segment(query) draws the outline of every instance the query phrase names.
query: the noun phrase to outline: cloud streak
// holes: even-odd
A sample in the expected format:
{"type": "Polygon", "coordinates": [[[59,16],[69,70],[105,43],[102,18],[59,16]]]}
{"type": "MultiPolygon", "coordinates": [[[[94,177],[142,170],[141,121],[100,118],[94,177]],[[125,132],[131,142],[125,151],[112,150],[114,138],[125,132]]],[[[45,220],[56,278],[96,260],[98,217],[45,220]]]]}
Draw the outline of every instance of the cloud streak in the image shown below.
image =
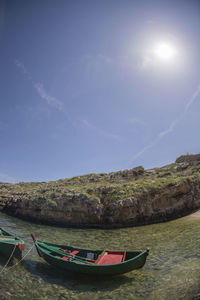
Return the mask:
{"type": "Polygon", "coordinates": [[[80,121],[84,126],[84,127],[88,128],[93,131],[107,138],[113,139],[114,140],[122,142],[121,141],[121,137],[119,135],[111,133],[108,132],[96,127],[96,126],[88,121],[89,120],[84,119],[80,119],[80,121]]]}
{"type": "Polygon", "coordinates": [[[26,68],[23,63],[18,60],[15,60],[15,64],[18,68],[22,70],[22,71],[26,76],[27,78],[31,83],[34,88],[37,92],[41,99],[45,100],[46,103],[50,106],[55,108],[60,111],[63,111],[63,102],[49,94],[45,89],[42,83],[36,82],[33,79],[30,73],[26,68]]]}
{"type": "Polygon", "coordinates": [[[22,71],[27,77],[30,81],[32,81],[33,84],[33,80],[31,75],[26,68],[23,63],[18,60],[15,60],[15,64],[18,68],[22,70],[22,71]]]}
{"type": "MultiPolygon", "coordinates": [[[[63,102],[49,94],[45,89],[42,83],[36,82],[33,79],[30,73],[26,68],[23,63],[18,60],[15,60],[15,64],[24,74],[31,83],[34,88],[37,92],[41,99],[45,100],[45,101],[48,105],[53,107],[60,111],[61,112],[67,117],[69,122],[75,127],[77,127],[77,125],[81,123],[85,127],[106,138],[109,138],[121,142],[121,137],[116,134],[113,134],[96,127],[96,126],[89,122],[85,119],[75,118],[72,119],[67,113],[64,108],[63,102]]],[[[98,55],[97,60],[101,62],[102,61],[107,64],[108,64],[112,61],[107,57],[105,57],[101,55],[98,55]]],[[[94,63],[93,58],[92,59],[92,63],[94,63]]],[[[91,60],[90,56],[88,59],[91,60]]]]}
{"type": "Polygon", "coordinates": [[[191,106],[200,94],[200,83],[197,88],[192,95],[186,104],[184,109],[180,116],[176,119],[172,121],[168,128],[165,130],[160,132],[154,140],[143,148],[138,152],[137,152],[133,158],[133,162],[145,152],[153,147],[159,143],[161,139],[162,139],[168,134],[172,132],[177,124],[184,118],[188,111],[191,106]]]}
{"type": "Polygon", "coordinates": [[[49,94],[48,93],[44,88],[43,84],[39,83],[34,83],[34,87],[38,93],[41,98],[45,100],[47,104],[61,111],[63,110],[63,103],[59,100],[49,94]]]}

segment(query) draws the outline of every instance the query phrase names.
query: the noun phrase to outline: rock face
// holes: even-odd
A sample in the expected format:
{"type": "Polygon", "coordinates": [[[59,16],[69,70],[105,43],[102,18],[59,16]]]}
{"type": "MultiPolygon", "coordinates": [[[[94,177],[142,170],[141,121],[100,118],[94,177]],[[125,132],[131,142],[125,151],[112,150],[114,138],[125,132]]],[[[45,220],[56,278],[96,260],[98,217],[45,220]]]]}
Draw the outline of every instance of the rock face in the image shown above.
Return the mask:
{"type": "Polygon", "coordinates": [[[178,158],[175,163],[161,168],[157,168],[145,171],[141,166],[133,169],[106,174],[91,174],[53,182],[8,184],[10,183],[0,183],[0,206],[1,210],[11,215],[38,222],[68,226],[89,227],[100,227],[104,228],[130,226],[135,225],[147,224],[155,222],[164,221],[184,215],[200,208],[200,155],[185,155],[178,158]]]}
{"type": "Polygon", "coordinates": [[[71,225],[78,226],[90,224],[95,224],[100,217],[101,213],[101,205],[98,199],[94,199],[88,198],[83,194],[73,194],[75,195],[66,194],[63,198],[59,203],[55,202],[48,203],[45,198],[39,197],[34,200],[34,201],[23,198],[9,199],[5,207],[4,206],[4,211],[12,215],[18,216],[24,219],[37,221],[43,223],[48,223],[64,225],[71,225]]]}
{"type": "Polygon", "coordinates": [[[179,157],[176,159],[176,163],[183,163],[185,162],[193,164],[198,164],[200,161],[200,154],[192,155],[193,154],[189,154],[187,155],[183,155],[179,157]]]}

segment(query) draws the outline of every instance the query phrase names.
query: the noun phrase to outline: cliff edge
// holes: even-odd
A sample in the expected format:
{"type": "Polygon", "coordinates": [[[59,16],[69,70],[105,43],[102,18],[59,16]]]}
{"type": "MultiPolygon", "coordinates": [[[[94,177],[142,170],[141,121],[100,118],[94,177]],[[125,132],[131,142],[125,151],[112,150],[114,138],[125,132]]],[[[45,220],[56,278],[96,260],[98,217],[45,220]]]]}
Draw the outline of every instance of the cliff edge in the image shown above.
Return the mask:
{"type": "Polygon", "coordinates": [[[176,159],[175,163],[163,167],[146,170],[141,166],[133,169],[105,174],[90,174],[69,179],[62,179],[50,182],[37,182],[12,184],[8,183],[0,183],[0,209],[5,213],[25,219],[48,224],[57,225],[83,227],[89,227],[112,228],[147,224],[164,221],[179,217],[187,214],[200,208],[200,154],[195,155],[183,155],[176,159]]]}

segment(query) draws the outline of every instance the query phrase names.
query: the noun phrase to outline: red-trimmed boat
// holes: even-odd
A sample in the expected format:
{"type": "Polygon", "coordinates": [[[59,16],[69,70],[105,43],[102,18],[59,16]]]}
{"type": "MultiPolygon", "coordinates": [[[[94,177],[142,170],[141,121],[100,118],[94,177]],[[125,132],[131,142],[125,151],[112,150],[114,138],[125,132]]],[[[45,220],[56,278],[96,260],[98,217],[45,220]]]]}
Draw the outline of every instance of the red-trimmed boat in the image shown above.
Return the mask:
{"type": "Polygon", "coordinates": [[[63,270],[75,272],[88,274],[103,275],[116,275],[126,273],[133,270],[138,269],[144,266],[147,257],[149,252],[149,249],[144,250],[124,251],[95,250],[76,248],[69,246],[60,245],[41,241],[35,238],[36,237],[32,234],[33,239],[38,253],[45,261],[54,266],[63,270]]]}
{"type": "Polygon", "coordinates": [[[17,237],[9,233],[2,228],[0,228],[0,255],[6,256],[9,257],[12,255],[14,257],[21,258],[22,256],[22,252],[25,248],[25,246],[24,241],[17,237]]]}

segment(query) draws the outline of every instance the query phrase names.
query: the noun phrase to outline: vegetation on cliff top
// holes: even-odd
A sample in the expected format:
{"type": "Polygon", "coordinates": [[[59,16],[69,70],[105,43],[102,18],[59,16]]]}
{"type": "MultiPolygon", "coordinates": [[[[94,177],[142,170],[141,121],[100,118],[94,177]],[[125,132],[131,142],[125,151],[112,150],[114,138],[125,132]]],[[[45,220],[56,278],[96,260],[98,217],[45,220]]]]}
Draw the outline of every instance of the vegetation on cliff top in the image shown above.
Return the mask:
{"type": "Polygon", "coordinates": [[[21,198],[34,201],[39,201],[49,203],[49,205],[54,205],[66,197],[68,200],[70,194],[73,200],[73,195],[78,194],[82,194],[90,198],[98,198],[102,203],[106,201],[118,201],[128,197],[132,197],[136,199],[144,192],[150,189],[160,189],[174,185],[179,182],[188,179],[193,180],[198,177],[200,177],[200,155],[183,155],[176,159],[175,163],[160,168],[156,168],[148,170],[144,170],[142,166],[129,170],[127,170],[105,174],[91,174],[74,177],[70,179],[61,179],[56,181],[44,182],[33,182],[27,183],[23,182],[16,184],[4,183],[0,183],[0,204],[3,208],[3,203],[8,200],[16,200],[21,198]]]}

